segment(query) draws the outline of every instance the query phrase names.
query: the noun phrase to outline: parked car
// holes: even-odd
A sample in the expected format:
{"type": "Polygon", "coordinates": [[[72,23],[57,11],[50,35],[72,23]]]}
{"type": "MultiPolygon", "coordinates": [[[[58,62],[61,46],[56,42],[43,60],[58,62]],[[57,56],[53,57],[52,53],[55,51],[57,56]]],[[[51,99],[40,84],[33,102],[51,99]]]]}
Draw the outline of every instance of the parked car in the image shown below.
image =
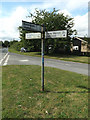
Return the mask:
{"type": "Polygon", "coordinates": [[[22,52],[26,52],[27,51],[23,46],[20,51],[22,52]]]}

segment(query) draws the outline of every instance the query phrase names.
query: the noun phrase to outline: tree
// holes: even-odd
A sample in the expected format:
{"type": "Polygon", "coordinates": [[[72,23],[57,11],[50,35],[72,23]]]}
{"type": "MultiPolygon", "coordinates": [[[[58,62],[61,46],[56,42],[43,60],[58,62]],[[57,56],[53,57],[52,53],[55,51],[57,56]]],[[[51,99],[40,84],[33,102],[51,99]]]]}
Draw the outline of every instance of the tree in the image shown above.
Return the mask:
{"type": "Polygon", "coordinates": [[[0,48],[4,47],[3,46],[3,41],[0,41],[0,48]]]}
{"type": "Polygon", "coordinates": [[[10,42],[9,41],[5,41],[4,40],[3,47],[10,47],[10,42]]]}
{"type": "Polygon", "coordinates": [[[29,51],[34,51],[39,52],[41,49],[41,41],[39,40],[26,40],[25,37],[25,33],[27,33],[29,32],[25,30],[24,31],[20,25],[19,28],[18,28],[20,32],[20,37],[22,44],[23,47],[28,49],[26,50],[29,51]]]}
{"type": "MultiPolygon", "coordinates": [[[[60,51],[61,49],[60,49],[62,46],[62,49],[65,49],[69,51],[70,51],[70,44],[71,40],[70,39],[70,35],[71,35],[76,32],[76,30],[72,30],[73,25],[74,27],[73,18],[69,17],[68,15],[66,16],[65,17],[63,13],[59,13],[58,10],[55,10],[55,7],[52,12],[49,12],[45,10],[41,10],[35,9],[35,10],[34,14],[30,13],[29,12],[29,16],[27,17],[32,18],[32,23],[41,25],[44,24],[46,30],[44,31],[50,31],[63,30],[67,30],[68,37],[65,39],[59,38],[61,39],[49,39],[45,40],[45,53],[48,54],[49,50],[49,46],[52,46],[52,48],[51,52],[54,53],[55,51],[55,53],[60,51]]],[[[40,46],[40,42],[38,39],[36,43],[35,40],[33,45],[33,40],[31,41],[32,40],[28,41],[26,42],[28,42],[35,47],[35,46],[39,46],[35,48],[40,49],[39,47],[42,47],[40,46]]],[[[21,32],[22,34],[21,33],[21,38],[24,44],[24,41],[26,45],[25,36],[25,32],[27,32],[22,30],[21,32]]]]}
{"type": "Polygon", "coordinates": [[[22,46],[22,42],[17,42],[19,41],[15,42],[14,40],[13,44],[11,44],[10,48],[14,49],[18,51],[20,51],[22,46]]]}
{"type": "Polygon", "coordinates": [[[12,40],[14,41],[10,41],[9,45],[10,43],[10,47],[15,43],[19,41],[15,40],[12,40]]]}

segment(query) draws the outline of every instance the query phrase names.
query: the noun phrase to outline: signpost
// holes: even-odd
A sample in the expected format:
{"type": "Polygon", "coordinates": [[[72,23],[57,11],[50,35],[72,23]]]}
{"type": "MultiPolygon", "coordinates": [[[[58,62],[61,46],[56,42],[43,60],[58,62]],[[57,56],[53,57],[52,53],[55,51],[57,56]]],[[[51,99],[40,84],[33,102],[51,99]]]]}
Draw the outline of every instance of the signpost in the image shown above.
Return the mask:
{"type": "MultiPolygon", "coordinates": [[[[46,40],[48,38],[66,38],[67,34],[67,31],[65,30],[62,30],[58,31],[51,31],[45,32],[45,36],[46,40]]],[[[39,32],[37,33],[26,33],[26,39],[41,39],[41,33],[39,32]]]]}
{"type": "Polygon", "coordinates": [[[28,39],[41,39],[41,33],[26,33],[25,38],[28,39]]]}
{"type": "Polygon", "coordinates": [[[66,38],[67,34],[67,31],[65,30],[61,30],[57,31],[51,31],[45,32],[45,38],[66,38]]]}
{"type": "Polygon", "coordinates": [[[30,23],[32,22],[22,21],[22,27],[24,30],[31,31],[41,32],[41,26],[36,24],[30,23]]]}
{"type": "Polygon", "coordinates": [[[42,47],[42,71],[41,69],[42,73],[41,80],[42,87],[42,91],[44,91],[44,40],[45,34],[44,29],[44,25],[43,23],[41,31],[41,35],[42,47]]]}
{"type": "Polygon", "coordinates": [[[35,31],[39,33],[26,33],[25,38],[28,39],[41,39],[42,45],[42,71],[41,76],[42,74],[41,79],[42,92],[43,90],[44,92],[44,42],[45,40],[43,39],[47,38],[45,39],[50,38],[66,38],[67,36],[67,31],[66,30],[52,31],[45,32],[45,28],[44,25],[40,25],[42,26],[34,24],[29,22],[23,21],[22,22],[22,28],[27,31],[35,31]]]}

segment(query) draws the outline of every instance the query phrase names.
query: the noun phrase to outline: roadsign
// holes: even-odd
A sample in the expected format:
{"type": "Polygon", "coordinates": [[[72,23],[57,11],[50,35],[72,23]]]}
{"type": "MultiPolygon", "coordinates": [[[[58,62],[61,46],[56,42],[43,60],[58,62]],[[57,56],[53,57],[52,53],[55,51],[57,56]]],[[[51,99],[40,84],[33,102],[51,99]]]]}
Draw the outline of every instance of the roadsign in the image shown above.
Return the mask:
{"type": "Polygon", "coordinates": [[[41,32],[41,26],[36,24],[30,23],[32,22],[22,21],[22,28],[25,30],[30,31],[34,31],[41,32]]]}
{"type": "Polygon", "coordinates": [[[66,38],[67,36],[67,31],[65,30],[61,30],[57,31],[51,31],[45,32],[45,38],[66,38]]]}
{"type": "Polygon", "coordinates": [[[26,34],[25,38],[28,39],[41,39],[41,33],[26,33],[26,34]]]}
{"type": "MultiPolygon", "coordinates": [[[[45,32],[45,38],[66,38],[67,36],[67,31],[65,30],[62,30],[58,31],[51,31],[45,32]]],[[[37,33],[26,33],[26,34],[25,38],[28,39],[41,39],[41,33],[39,32],[37,33]]]]}
{"type": "Polygon", "coordinates": [[[42,82],[41,81],[42,85],[42,91],[44,91],[44,38],[66,38],[67,36],[67,31],[66,30],[52,31],[45,32],[45,28],[43,24],[42,26],[31,23],[26,21],[22,21],[22,28],[29,31],[35,31],[40,33],[26,33],[25,38],[28,39],[41,39],[42,41],[42,74],[41,78],[42,82]]]}

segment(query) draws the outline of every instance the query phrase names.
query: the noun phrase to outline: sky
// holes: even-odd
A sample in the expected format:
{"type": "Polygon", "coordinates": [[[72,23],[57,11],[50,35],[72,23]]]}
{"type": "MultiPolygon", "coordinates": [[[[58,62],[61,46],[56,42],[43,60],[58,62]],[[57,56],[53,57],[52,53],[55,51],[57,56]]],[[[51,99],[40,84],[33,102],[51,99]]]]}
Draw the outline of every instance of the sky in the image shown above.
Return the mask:
{"type": "Polygon", "coordinates": [[[9,40],[10,41],[14,39],[19,40],[19,32],[17,28],[22,25],[22,20],[29,21],[31,22],[31,19],[27,17],[29,14],[29,12],[33,13],[35,10],[35,8],[42,9],[40,10],[46,9],[48,11],[52,11],[54,7],[55,8],[59,10],[59,13],[64,13],[64,15],[69,15],[69,16],[74,18],[74,25],[73,29],[76,29],[78,34],[76,35],[79,36],[88,36],[88,9],[88,4],[89,0],[50,0],[52,1],[48,0],[13,0],[13,3],[12,0],[1,0],[0,3],[0,40],[5,41],[5,40],[9,40]]]}

